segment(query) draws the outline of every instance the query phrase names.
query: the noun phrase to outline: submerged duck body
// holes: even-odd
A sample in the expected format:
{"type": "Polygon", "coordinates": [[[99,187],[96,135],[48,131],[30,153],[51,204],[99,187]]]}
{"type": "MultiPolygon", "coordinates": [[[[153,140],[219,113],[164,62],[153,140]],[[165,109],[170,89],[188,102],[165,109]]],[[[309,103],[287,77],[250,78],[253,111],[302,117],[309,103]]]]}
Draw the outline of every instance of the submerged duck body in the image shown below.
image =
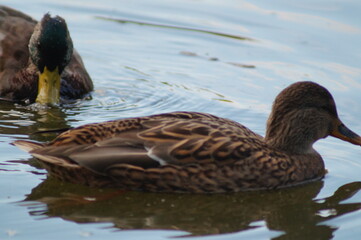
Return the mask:
{"type": "Polygon", "coordinates": [[[44,144],[21,140],[13,142],[15,145],[27,151],[42,162],[51,175],[63,180],[95,187],[110,187],[135,190],[175,192],[230,192],[260,189],[271,189],[290,186],[322,178],[325,173],[322,157],[312,148],[312,144],[317,140],[331,135],[354,144],[361,145],[361,138],[343,125],[337,115],[335,104],[331,95],[324,87],[312,82],[300,82],[291,85],[280,93],[274,102],[272,111],[267,123],[267,132],[264,138],[236,122],[209,114],[192,112],[177,112],[84,125],[65,132],[49,143],[44,144]]]}
{"type": "Polygon", "coordinates": [[[73,49],[73,45],[64,19],[58,16],[52,18],[49,14],[45,14],[41,21],[37,23],[34,19],[16,10],[0,5],[0,99],[9,101],[20,102],[38,102],[42,104],[57,104],[62,99],[69,100],[82,98],[93,90],[93,84],[86,70],[79,54],[73,49]]]}

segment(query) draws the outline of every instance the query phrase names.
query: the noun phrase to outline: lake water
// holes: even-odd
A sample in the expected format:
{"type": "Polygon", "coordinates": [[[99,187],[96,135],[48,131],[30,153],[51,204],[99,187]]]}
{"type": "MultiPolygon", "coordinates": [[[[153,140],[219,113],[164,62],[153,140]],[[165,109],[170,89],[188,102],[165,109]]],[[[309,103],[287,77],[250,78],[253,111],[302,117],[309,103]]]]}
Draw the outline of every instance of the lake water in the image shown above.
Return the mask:
{"type": "Polygon", "coordinates": [[[42,142],[51,140],[55,135],[35,135],[31,133],[41,130],[78,126],[86,123],[179,110],[208,112],[238,121],[263,135],[273,99],[281,89],[296,81],[311,80],[322,84],[331,91],[336,101],[340,117],[352,129],[361,135],[361,47],[361,2],[356,0],[342,1],[331,0],[277,1],[258,0],[252,1],[230,0],[143,0],[139,1],[49,0],[2,0],[2,3],[27,13],[38,20],[47,12],[63,16],[67,21],[74,44],[82,57],[95,85],[92,99],[49,109],[43,109],[0,102],[0,239],[166,239],[177,237],[198,239],[359,239],[361,232],[361,148],[336,139],[328,138],[317,143],[315,147],[324,158],[328,173],[325,179],[302,186],[283,190],[209,195],[139,193],[92,189],[48,179],[45,172],[30,155],[8,144],[17,139],[31,139],[42,142]]]}

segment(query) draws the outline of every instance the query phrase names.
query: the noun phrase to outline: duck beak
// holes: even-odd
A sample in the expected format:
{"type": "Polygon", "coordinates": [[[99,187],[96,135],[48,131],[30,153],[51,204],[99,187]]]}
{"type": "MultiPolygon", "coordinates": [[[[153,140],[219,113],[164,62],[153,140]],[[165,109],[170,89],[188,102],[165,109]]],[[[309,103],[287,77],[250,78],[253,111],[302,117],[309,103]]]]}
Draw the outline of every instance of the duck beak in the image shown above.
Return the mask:
{"type": "Polygon", "coordinates": [[[48,70],[48,69],[45,65],[43,73],[42,71],[39,76],[38,89],[38,95],[36,99],[36,102],[42,104],[55,104],[59,103],[60,93],[60,74],[57,66],[53,71],[48,70]]]}
{"type": "Polygon", "coordinates": [[[346,127],[341,121],[337,119],[335,122],[334,127],[330,135],[332,136],[340,139],[351,143],[356,145],[360,145],[361,147],[361,137],[346,127]]]}

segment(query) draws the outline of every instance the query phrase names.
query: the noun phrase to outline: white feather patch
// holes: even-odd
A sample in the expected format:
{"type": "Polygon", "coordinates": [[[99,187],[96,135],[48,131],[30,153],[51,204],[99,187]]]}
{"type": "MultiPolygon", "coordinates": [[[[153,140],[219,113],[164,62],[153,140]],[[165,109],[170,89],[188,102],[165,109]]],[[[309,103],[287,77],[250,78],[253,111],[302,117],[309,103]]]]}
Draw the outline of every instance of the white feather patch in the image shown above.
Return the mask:
{"type": "Polygon", "coordinates": [[[158,156],[153,153],[153,148],[146,148],[147,152],[148,150],[147,154],[150,158],[158,162],[159,162],[160,165],[163,166],[167,164],[167,161],[164,160],[158,156]]]}

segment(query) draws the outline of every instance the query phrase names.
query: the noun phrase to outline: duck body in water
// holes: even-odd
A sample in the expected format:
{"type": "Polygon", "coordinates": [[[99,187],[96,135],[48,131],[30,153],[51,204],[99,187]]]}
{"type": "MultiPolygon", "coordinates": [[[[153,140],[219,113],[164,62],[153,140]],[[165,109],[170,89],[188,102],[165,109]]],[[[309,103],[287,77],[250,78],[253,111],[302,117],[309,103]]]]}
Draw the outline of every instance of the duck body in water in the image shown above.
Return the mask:
{"type": "Polygon", "coordinates": [[[58,16],[52,18],[49,14],[45,14],[41,21],[37,22],[30,17],[18,11],[4,6],[0,6],[0,99],[3,100],[17,102],[37,102],[43,104],[57,104],[64,100],[71,100],[83,98],[93,90],[93,84],[91,79],[85,68],[80,56],[73,48],[73,44],[65,20],[58,16]]]}
{"type": "Polygon", "coordinates": [[[204,113],[190,112],[177,112],[141,117],[123,119],[81,126],[63,133],[49,143],[37,143],[23,140],[15,141],[15,145],[27,151],[39,160],[51,175],[62,180],[94,187],[107,187],[136,190],[172,192],[197,192],[201,193],[228,192],[263,189],[270,189],[293,186],[322,178],[326,173],[322,157],[312,148],[315,142],[330,135],[357,145],[361,145],[361,137],[350,130],[340,121],[333,98],[327,89],[313,82],[299,82],[291,85],[282,91],[275,99],[267,125],[266,136],[262,137],[240,124],[231,120],[204,113]]]}

